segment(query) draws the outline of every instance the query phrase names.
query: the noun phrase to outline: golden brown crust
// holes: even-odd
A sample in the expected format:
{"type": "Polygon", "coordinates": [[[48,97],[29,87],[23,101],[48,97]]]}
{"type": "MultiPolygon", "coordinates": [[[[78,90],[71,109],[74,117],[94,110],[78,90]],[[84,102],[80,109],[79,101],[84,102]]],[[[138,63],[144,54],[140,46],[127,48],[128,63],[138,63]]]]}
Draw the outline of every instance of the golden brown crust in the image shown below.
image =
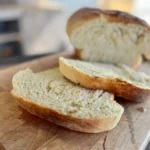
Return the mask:
{"type": "Polygon", "coordinates": [[[81,56],[80,58],[82,50],[83,49],[75,49],[75,58],[77,59],[81,59],[81,56]]]}
{"type": "Polygon", "coordinates": [[[144,89],[136,86],[130,83],[123,81],[120,79],[113,79],[107,78],[93,77],[83,73],[79,72],[76,68],[69,66],[61,60],[59,60],[60,69],[63,75],[67,78],[73,82],[77,83],[84,87],[91,89],[99,89],[107,91],[113,93],[117,96],[122,97],[129,100],[137,102],[141,102],[147,100],[150,96],[150,90],[148,89],[144,89]]]}
{"type": "Polygon", "coordinates": [[[14,91],[12,89],[11,93],[14,98],[22,108],[33,114],[45,119],[53,123],[67,128],[73,130],[81,132],[94,133],[96,133],[109,130],[116,126],[116,125],[120,119],[121,116],[123,112],[123,108],[121,113],[113,116],[97,118],[89,119],[88,117],[87,119],[83,118],[79,118],[67,115],[62,114],[57,111],[40,105],[22,97],[16,95],[14,91]]]}
{"type": "Polygon", "coordinates": [[[89,21],[92,20],[99,18],[102,16],[103,16],[110,22],[120,22],[124,24],[130,24],[128,23],[140,25],[150,30],[150,28],[148,24],[143,20],[128,13],[114,10],[103,10],[96,8],[82,8],[74,13],[69,19],[67,25],[67,32],[69,36],[70,36],[72,32],[75,28],[80,26],[89,21]]]}

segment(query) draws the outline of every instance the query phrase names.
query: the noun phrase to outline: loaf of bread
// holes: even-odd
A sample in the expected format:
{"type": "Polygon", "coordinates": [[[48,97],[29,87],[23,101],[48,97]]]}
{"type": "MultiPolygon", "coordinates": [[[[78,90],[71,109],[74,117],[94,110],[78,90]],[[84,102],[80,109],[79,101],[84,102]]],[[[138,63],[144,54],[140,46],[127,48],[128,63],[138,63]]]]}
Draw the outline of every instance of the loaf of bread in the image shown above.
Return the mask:
{"type": "Polygon", "coordinates": [[[91,133],[96,133],[108,130],[114,128],[120,119],[124,110],[122,106],[117,103],[113,100],[114,95],[104,91],[100,90],[90,90],[79,86],[71,82],[63,77],[58,68],[50,70],[43,72],[38,73],[34,73],[29,69],[22,71],[20,71],[16,74],[14,76],[12,81],[13,89],[11,92],[14,98],[19,104],[22,107],[31,113],[38,116],[50,121],[54,123],[76,131],[91,133]]]}
{"type": "Polygon", "coordinates": [[[95,63],[87,62],[76,60],[61,58],[59,60],[60,70],[63,75],[70,80],[75,83],[79,84],[84,87],[91,89],[98,89],[105,90],[123,98],[138,102],[146,100],[150,97],[150,77],[144,73],[134,71],[134,70],[124,65],[119,64],[117,65],[102,63],[95,63]]]}
{"type": "Polygon", "coordinates": [[[73,14],[69,19],[67,25],[67,32],[69,37],[72,44],[76,49],[77,57],[83,60],[92,61],[96,61],[108,63],[120,63],[125,64],[134,68],[135,68],[141,63],[143,54],[147,59],[150,59],[150,28],[148,24],[144,21],[130,14],[124,12],[108,10],[104,10],[88,8],[82,8],[73,14]]]}

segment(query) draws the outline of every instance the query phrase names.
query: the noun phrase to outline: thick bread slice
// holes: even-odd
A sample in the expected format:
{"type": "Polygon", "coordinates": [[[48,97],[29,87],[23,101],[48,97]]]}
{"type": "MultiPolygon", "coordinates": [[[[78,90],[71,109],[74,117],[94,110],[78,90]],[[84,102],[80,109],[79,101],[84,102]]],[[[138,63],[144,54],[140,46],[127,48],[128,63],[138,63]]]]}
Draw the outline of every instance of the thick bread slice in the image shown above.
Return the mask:
{"type": "Polygon", "coordinates": [[[103,131],[109,130],[115,127],[119,120],[124,110],[122,106],[116,103],[113,99],[113,94],[108,93],[101,90],[89,90],[76,85],[63,77],[58,68],[56,69],[48,70],[44,72],[34,74],[31,70],[26,70],[18,72],[13,78],[12,82],[13,86],[13,90],[11,92],[16,101],[20,104],[19,105],[31,113],[38,116],[50,121],[54,123],[76,131],[92,133],[97,133],[103,131]]]}
{"type": "Polygon", "coordinates": [[[82,8],[76,12],[69,18],[67,26],[67,32],[69,36],[71,42],[76,49],[77,57],[83,60],[92,61],[98,61],[112,63],[120,63],[128,65],[134,68],[140,64],[142,60],[142,54],[148,59],[150,59],[150,28],[148,24],[144,21],[130,14],[124,12],[108,10],[104,10],[88,8],[82,8]]]}
{"type": "Polygon", "coordinates": [[[61,58],[59,59],[60,70],[63,75],[70,80],[75,83],[77,83],[84,87],[91,89],[98,89],[105,90],[123,98],[138,102],[143,101],[149,98],[150,96],[150,77],[143,73],[137,72],[136,72],[132,69],[124,65],[118,65],[99,63],[93,63],[76,60],[61,58]]]}

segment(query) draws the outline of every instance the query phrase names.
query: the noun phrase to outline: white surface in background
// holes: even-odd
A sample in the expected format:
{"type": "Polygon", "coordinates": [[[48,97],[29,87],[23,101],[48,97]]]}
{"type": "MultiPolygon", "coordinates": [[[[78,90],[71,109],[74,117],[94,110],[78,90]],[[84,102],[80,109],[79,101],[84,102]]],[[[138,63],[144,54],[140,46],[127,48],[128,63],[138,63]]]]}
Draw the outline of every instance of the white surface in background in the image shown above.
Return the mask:
{"type": "Polygon", "coordinates": [[[145,20],[150,24],[150,0],[136,0],[134,1],[133,10],[133,14],[145,20]]]}
{"type": "MultiPolygon", "coordinates": [[[[24,51],[24,55],[31,55],[40,54],[57,51],[61,50],[68,50],[68,49],[72,50],[73,48],[69,41],[68,37],[66,33],[66,24],[69,17],[73,12],[82,7],[92,7],[96,6],[96,1],[94,0],[73,0],[75,1],[69,0],[50,0],[50,2],[59,2],[65,7],[64,11],[57,15],[51,18],[47,17],[49,18],[46,20],[40,21],[37,19],[39,19],[38,15],[41,16],[40,12],[37,12],[36,15],[32,12],[31,11],[31,15],[29,11],[28,13],[22,21],[21,29],[24,34],[22,35],[26,35],[25,38],[26,39],[24,43],[23,42],[24,51]],[[39,27],[38,35],[37,33],[36,36],[30,37],[27,36],[31,34],[27,32],[32,32],[34,35],[34,28],[33,24],[36,24],[36,28],[38,28],[39,24],[44,24],[43,26],[39,27]],[[30,25],[25,25],[25,21],[26,22],[30,23],[30,25]],[[33,19],[31,18],[34,17],[33,19]],[[33,13],[33,17],[32,15],[33,13]]],[[[43,14],[43,16],[41,19],[45,16],[43,14]]],[[[49,14],[51,13],[50,11],[49,14]]]]}
{"type": "Polygon", "coordinates": [[[22,12],[20,8],[18,7],[8,7],[0,6],[0,21],[5,21],[18,19],[21,15],[22,12]]]}

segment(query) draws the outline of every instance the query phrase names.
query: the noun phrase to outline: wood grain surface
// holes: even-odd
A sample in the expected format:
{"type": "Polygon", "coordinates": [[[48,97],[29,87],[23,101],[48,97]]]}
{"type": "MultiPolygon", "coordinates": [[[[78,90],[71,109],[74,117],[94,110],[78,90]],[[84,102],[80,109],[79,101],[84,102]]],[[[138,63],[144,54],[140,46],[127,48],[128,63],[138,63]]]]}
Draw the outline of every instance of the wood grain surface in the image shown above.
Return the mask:
{"type": "MultiPolygon", "coordinates": [[[[29,62],[9,68],[5,70],[0,71],[0,150],[63,150],[144,150],[150,139],[150,99],[142,103],[135,103],[127,102],[122,99],[117,98],[119,103],[123,105],[125,109],[125,112],[122,117],[120,122],[114,129],[110,131],[97,134],[91,134],[81,133],[75,132],[53,124],[47,121],[36,116],[32,115],[20,107],[13,99],[9,92],[11,89],[11,80],[13,75],[19,70],[27,68],[31,68],[33,71],[37,72],[54,67],[58,65],[58,60],[59,56],[72,57],[74,53],[70,52],[64,52],[53,56],[49,56],[29,62]],[[141,112],[137,109],[141,106],[145,108],[147,112],[141,112]]],[[[150,62],[145,62],[137,69],[144,72],[150,75],[150,62]]]]}

